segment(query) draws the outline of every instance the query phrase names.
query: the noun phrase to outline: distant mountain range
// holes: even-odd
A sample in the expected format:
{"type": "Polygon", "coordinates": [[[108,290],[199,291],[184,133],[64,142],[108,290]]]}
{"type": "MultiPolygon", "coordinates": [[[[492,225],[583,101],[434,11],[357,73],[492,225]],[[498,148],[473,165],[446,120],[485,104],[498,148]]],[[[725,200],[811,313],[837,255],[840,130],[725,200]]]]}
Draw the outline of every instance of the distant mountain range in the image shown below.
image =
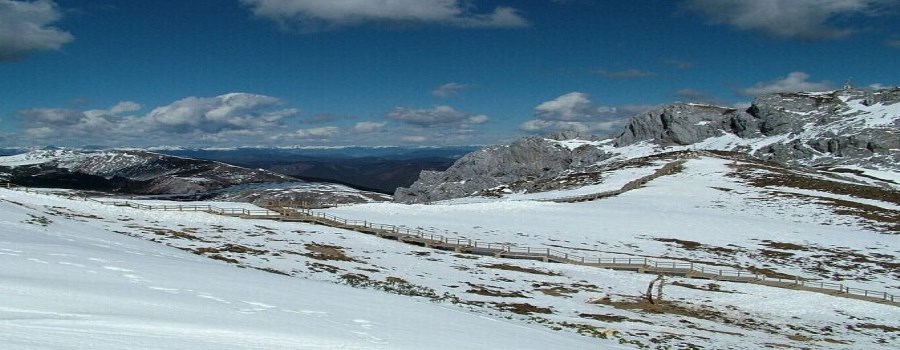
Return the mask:
{"type": "Polygon", "coordinates": [[[480,146],[460,146],[456,147],[346,147],[324,148],[245,148],[223,149],[189,149],[159,150],[160,153],[193,158],[215,160],[250,168],[264,169],[311,181],[323,181],[344,184],[355,188],[389,194],[393,194],[396,188],[411,185],[423,170],[440,171],[446,169],[462,156],[480,148],[480,146]]]}
{"type": "Polygon", "coordinates": [[[139,150],[122,150],[88,151],[61,149],[49,149],[29,152],[11,156],[0,157],[0,182],[11,182],[21,186],[44,187],[101,191],[116,194],[154,196],[158,198],[187,199],[216,199],[255,202],[273,199],[277,200],[303,202],[311,206],[319,206],[338,203],[353,203],[390,200],[390,196],[333,184],[310,182],[261,169],[250,169],[214,161],[180,157],[139,150]]]}

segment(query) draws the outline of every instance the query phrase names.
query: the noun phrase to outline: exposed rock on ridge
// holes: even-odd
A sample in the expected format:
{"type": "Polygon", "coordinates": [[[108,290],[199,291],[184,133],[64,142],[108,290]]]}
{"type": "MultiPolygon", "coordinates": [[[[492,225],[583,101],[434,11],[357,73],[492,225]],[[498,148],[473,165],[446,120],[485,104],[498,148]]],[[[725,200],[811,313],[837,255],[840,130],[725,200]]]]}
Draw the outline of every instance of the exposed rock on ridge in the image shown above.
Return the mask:
{"type": "Polygon", "coordinates": [[[549,181],[566,174],[573,174],[583,171],[589,171],[599,161],[609,156],[606,152],[594,147],[579,147],[571,148],[557,141],[538,137],[527,137],[518,140],[509,145],[492,146],[469,154],[461,158],[445,172],[423,171],[418,181],[409,188],[399,188],[395,194],[395,201],[407,203],[423,203],[447,199],[486,194],[485,191],[502,186],[506,187],[511,191],[522,191],[529,192],[538,190],[549,181]]]}
{"type": "Polygon", "coordinates": [[[873,90],[848,89],[818,93],[782,93],[759,96],[747,110],[698,104],[677,103],[636,115],[617,138],[603,142],[563,141],[570,139],[589,140],[583,135],[556,135],[549,138],[527,137],[506,145],[489,147],[465,156],[444,172],[423,172],[418,181],[408,188],[399,188],[395,194],[395,201],[406,203],[422,203],[463,197],[495,194],[499,191],[516,192],[537,192],[562,188],[559,179],[576,176],[581,181],[567,182],[566,186],[584,185],[597,178],[605,160],[622,155],[624,149],[638,147],[643,143],[649,143],[640,154],[649,154],[682,149],[704,149],[741,152],[763,159],[796,166],[849,167],[875,168],[884,171],[900,172],[900,88],[873,90]]]}
{"type": "Polygon", "coordinates": [[[878,165],[895,169],[900,161],[900,92],[899,88],[872,91],[848,89],[821,93],[783,93],[759,96],[747,110],[692,104],[675,104],[652,110],[634,117],[620,136],[613,141],[616,146],[625,146],[647,141],[662,145],[691,145],[715,138],[732,137],[731,142],[720,142],[717,146],[699,144],[700,148],[743,151],[760,158],[795,165],[878,165]]]}

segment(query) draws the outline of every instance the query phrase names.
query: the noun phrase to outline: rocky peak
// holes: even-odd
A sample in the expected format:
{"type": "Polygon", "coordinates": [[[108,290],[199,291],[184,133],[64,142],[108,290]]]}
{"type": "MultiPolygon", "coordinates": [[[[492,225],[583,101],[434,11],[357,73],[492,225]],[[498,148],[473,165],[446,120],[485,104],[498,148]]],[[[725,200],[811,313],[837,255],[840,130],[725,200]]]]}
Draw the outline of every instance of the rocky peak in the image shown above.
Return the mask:
{"type": "Polygon", "coordinates": [[[652,143],[641,150],[628,152],[646,155],[667,151],[702,149],[741,152],[763,159],[789,165],[835,167],[848,166],[900,173],[900,88],[876,90],[845,89],[827,92],[799,93],[782,93],[759,96],[749,108],[743,109],[688,103],[678,103],[662,107],[634,116],[619,136],[612,140],[602,141],[576,133],[562,133],[545,138],[527,137],[506,145],[489,147],[465,156],[444,172],[423,172],[418,181],[409,188],[401,188],[394,194],[397,202],[418,203],[492,193],[499,189],[518,192],[529,192],[555,189],[545,185],[574,173],[587,174],[600,172],[602,164],[630,157],[622,151],[630,145],[641,149],[640,143],[652,143]]]}
{"type": "Polygon", "coordinates": [[[422,203],[468,196],[490,189],[515,183],[515,190],[528,191],[545,180],[557,177],[564,173],[591,166],[608,156],[603,151],[594,147],[570,147],[565,143],[541,137],[525,137],[507,145],[492,146],[463,156],[444,172],[424,171],[420,174],[419,180],[408,188],[399,188],[395,193],[395,200],[404,203],[422,203]]]}
{"type": "Polygon", "coordinates": [[[900,88],[877,90],[846,89],[827,92],[803,93],[781,93],[758,96],[747,110],[696,104],[675,104],[655,109],[633,117],[625,129],[614,141],[615,146],[625,146],[643,142],[650,142],[665,146],[674,145],[693,145],[717,138],[738,140],[722,143],[717,148],[725,150],[744,150],[760,158],[798,165],[859,164],[865,157],[865,162],[895,168],[900,159],[900,131],[900,88]]]}

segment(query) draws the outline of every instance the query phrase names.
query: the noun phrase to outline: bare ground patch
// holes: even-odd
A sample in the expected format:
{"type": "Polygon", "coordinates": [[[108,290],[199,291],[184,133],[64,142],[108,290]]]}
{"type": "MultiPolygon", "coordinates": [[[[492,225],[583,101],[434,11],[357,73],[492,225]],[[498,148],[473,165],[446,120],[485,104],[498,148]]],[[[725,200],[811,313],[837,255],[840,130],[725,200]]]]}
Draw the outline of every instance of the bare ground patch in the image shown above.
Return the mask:
{"type": "Polygon", "coordinates": [[[349,256],[344,252],[344,248],[339,246],[315,243],[308,243],[303,246],[309,251],[301,255],[314,259],[329,261],[329,260],[338,261],[348,261],[357,262],[357,260],[349,256]]]}
{"type": "Polygon", "coordinates": [[[504,263],[502,264],[478,265],[478,267],[495,269],[520,272],[548,276],[560,276],[561,274],[554,272],[550,271],[546,271],[532,268],[523,267],[504,263]]]}

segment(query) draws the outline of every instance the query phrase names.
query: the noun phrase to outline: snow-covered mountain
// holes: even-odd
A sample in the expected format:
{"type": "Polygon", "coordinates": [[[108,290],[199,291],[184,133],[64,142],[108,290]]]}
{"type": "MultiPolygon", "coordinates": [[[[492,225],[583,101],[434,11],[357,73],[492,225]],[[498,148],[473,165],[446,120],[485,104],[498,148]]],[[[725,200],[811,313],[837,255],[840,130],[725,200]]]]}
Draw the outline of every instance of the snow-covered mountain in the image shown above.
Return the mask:
{"type": "Polygon", "coordinates": [[[164,195],[184,199],[213,199],[256,202],[275,200],[305,202],[318,205],[341,203],[360,203],[389,200],[390,196],[353,189],[343,185],[309,182],[265,170],[244,168],[215,161],[201,160],[160,154],[141,150],[80,151],[63,149],[33,151],[12,156],[0,157],[0,181],[7,181],[26,186],[51,187],[87,190],[98,190],[123,194],[152,195],[164,195]]]}
{"type": "Polygon", "coordinates": [[[0,181],[9,181],[23,185],[104,190],[132,194],[164,194],[205,192],[239,184],[294,180],[286,176],[266,171],[242,168],[222,163],[170,156],[139,150],[103,151],[80,151],[55,149],[34,151],[12,156],[0,157],[0,181]]]}
{"type": "Polygon", "coordinates": [[[550,138],[527,137],[506,145],[492,146],[466,155],[444,172],[422,172],[418,181],[408,188],[399,188],[395,194],[395,200],[404,203],[420,203],[472,196],[488,195],[499,190],[529,193],[588,185],[597,182],[603,172],[644,160],[638,159],[668,152],[695,150],[714,150],[745,153],[754,157],[783,165],[824,171],[856,177],[860,181],[877,186],[898,188],[900,169],[900,88],[873,91],[848,89],[821,93],[789,93],[759,96],[747,110],[696,104],[674,104],[634,116],[618,138],[598,141],[590,136],[563,133],[550,138]]]}

